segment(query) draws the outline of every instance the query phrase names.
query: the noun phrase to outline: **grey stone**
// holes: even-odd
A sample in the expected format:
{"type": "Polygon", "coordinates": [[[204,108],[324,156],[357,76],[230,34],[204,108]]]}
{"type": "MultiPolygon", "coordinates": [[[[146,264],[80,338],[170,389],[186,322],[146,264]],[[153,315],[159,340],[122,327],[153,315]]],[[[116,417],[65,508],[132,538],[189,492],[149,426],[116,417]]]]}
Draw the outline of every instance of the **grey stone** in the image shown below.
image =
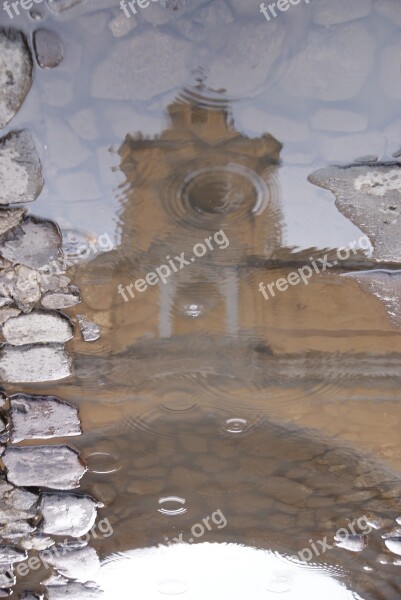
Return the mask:
{"type": "Polygon", "coordinates": [[[63,437],[76,436],[81,434],[80,420],[78,414],[78,409],[74,406],[53,396],[31,395],[21,393],[10,396],[11,442],[16,443],[23,440],[32,439],[44,439],[58,437],[63,437]]]}
{"type": "Polygon", "coordinates": [[[77,451],[65,445],[63,446],[8,447],[3,456],[3,461],[7,471],[7,479],[16,486],[41,486],[50,488],[67,490],[79,487],[80,480],[86,471],[86,467],[82,461],[77,451]]]}
{"type": "Polygon", "coordinates": [[[15,209],[0,209],[0,236],[16,226],[21,223],[24,218],[26,213],[26,209],[20,208],[15,209]]]}
{"type": "Polygon", "coordinates": [[[392,552],[398,555],[401,555],[401,537],[393,537],[395,538],[390,538],[385,540],[385,544],[388,549],[392,552]]]}
{"type": "Polygon", "coordinates": [[[54,586],[46,586],[47,596],[48,600],[65,600],[66,597],[70,600],[97,600],[105,595],[103,593],[97,586],[92,587],[78,583],[69,583],[68,585],[54,586]]]}
{"type": "Polygon", "coordinates": [[[7,320],[3,327],[3,334],[6,341],[10,344],[16,346],[43,343],[64,343],[68,341],[73,337],[74,331],[72,324],[68,318],[60,313],[47,311],[36,311],[28,314],[24,314],[7,320]]]}
{"type": "Polygon", "coordinates": [[[38,510],[37,506],[39,497],[38,495],[16,487],[9,483],[3,480],[0,480],[0,523],[5,524],[12,524],[19,521],[25,522],[28,519],[36,517],[38,510]]]}
{"type": "Polygon", "coordinates": [[[22,104],[31,86],[32,80],[32,60],[30,51],[24,35],[14,29],[6,29],[2,28],[0,31],[0,129],[5,127],[17,112],[22,104]]]}
{"type": "MultiPolygon", "coordinates": [[[[14,572],[12,564],[7,565],[3,564],[5,565],[0,565],[0,588],[10,588],[14,586],[16,582],[16,578],[14,572]]],[[[6,597],[4,590],[0,590],[3,592],[3,597],[6,597]]]]}
{"type": "Polygon", "coordinates": [[[325,101],[336,101],[352,99],[358,93],[365,82],[373,66],[375,47],[375,41],[364,24],[355,22],[336,28],[331,32],[314,31],[310,32],[304,49],[299,52],[290,60],[289,64],[282,77],[281,85],[288,94],[299,97],[325,101]]]}
{"type": "Polygon", "coordinates": [[[62,169],[71,169],[77,167],[88,159],[91,155],[90,151],[78,138],[75,132],[67,125],[59,119],[53,118],[49,118],[46,123],[47,140],[50,153],[55,164],[62,169]]]}
{"type": "Polygon", "coordinates": [[[398,0],[376,0],[374,7],[377,12],[384,17],[391,21],[392,24],[395,24],[399,27],[401,27],[401,16],[400,5],[398,0]]]}
{"type": "Polygon", "coordinates": [[[96,121],[96,116],[94,110],[91,108],[87,108],[79,111],[69,118],[68,122],[75,132],[80,137],[85,140],[94,140],[98,137],[99,133],[96,121]]]}
{"type": "Polygon", "coordinates": [[[5,564],[11,564],[24,561],[27,557],[27,552],[16,547],[10,545],[4,544],[0,544],[0,564],[4,565],[5,564]]]}
{"type": "Polygon", "coordinates": [[[41,296],[40,281],[40,273],[36,270],[21,265],[17,265],[14,271],[14,276],[13,287],[11,291],[12,298],[19,309],[25,313],[27,313],[31,311],[39,301],[41,296]]]}
{"type": "Polygon", "coordinates": [[[41,302],[42,306],[48,309],[62,309],[73,306],[80,303],[81,299],[79,289],[74,286],[69,286],[71,287],[65,289],[47,293],[42,297],[41,302]]]}
{"type": "Polygon", "coordinates": [[[380,64],[380,75],[382,88],[390,97],[398,100],[401,99],[401,41],[397,40],[396,42],[384,48],[381,55],[380,64]]]}
{"type": "Polygon", "coordinates": [[[338,132],[355,132],[364,131],[368,125],[368,121],[366,117],[357,113],[351,111],[334,109],[318,109],[310,120],[311,126],[316,129],[320,130],[338,132]]]}
{"type": "Polygon", "coordinates": [[[35,534],[25,538],[21,538],[18,543],[23,548],[27,550],[34,550],[38,551],[47,549],[53,546],[56,543],[51,538],[43,534],[35,533],[35,534]]]}
{"type": "Polygon", "coordinates": [[[3,325],[6,321],[17,316],[22,312],[20,310],[14,307],[10,306],[2,306],[4,307],[0,307],[0,325],[3,325]]]}
{"type": "Polygon", "coordinates": [[[19,542],[22,536],[26,536],[30,535],[35,532],[36,527],[25,521],[17,521],[12,523],[0,524],[0,536],[4,539],[10,541],[14,540],[19,542]]]}
{"type": "Polygon", "coordinates": [[[32,592],[22,592],[19,597],[19,600],[43,600],[43,596],[41,593],[40,595],[32,592]]]}
{"type": "Polygon", "coordinates": [[[160,31],[148,30],[130,39],[122,41],[113,45],[111,52],[95,70],[92,79],[92,93],[94,97],[125,100],[147,100],[168,90],[184,84],[189,75],[191,47],[187,42],[160,31]],[[133,56],[132,60],[126,59],[133,56]]]}
{"type": "Polygon", "coordinates": [[[32,202],[37,198],[43,187],[43,180],[40,161],[31,136],[27,131],[22,131],[18,132],[12,132],[0,140],[0,179],[2,183],[0,190],[0,205],[32,202]]]}
{"type": "Polygon", "coordinates": [[[373,0],[352,0],[352,4],[347,0],[320,0],[312,5],[313,15],[313,19],[316,24],[326,26],[330,26],[361,18],[367,16],[371,11],[373,3],[373,0]]]}
{"type": "Polygon", "coordinates": [[[55,549],[59,550],[60,556],[57,556],[56,552],[52,555],[52,550],[43,552],[43,558],[47,563],[51,565],[59,572],[61,576],[83,582],[90,581],[93,579],[100,567],[100,562],[97,554],[94,548],[88,546],[81,548],[76,548],[63,545],[65,546],[57,546],[55,549]]]}
{"type": "Polygon", "coordinates": [[[38,344],[18,347],[5,345],[0,349],[0,378],[4,381],[10,383],[36,383],[63,379],[71,375],[71,370],[72,364],[69,356],[62,345],[57,344],[43,345],[38,344]]]}
{"type": "Polygon", "coordinates": [[[81,496],[70,494],[43,494],[41,498],[41,502],[40,506],[43,518],[41,527],[44,533],[55,535],[67,535],[73,537],[79,537],[85,535],[92,527],[96,521],[98,503],[89,496],[81,496]]]}
{"type": "Polygon", "coordinates": [[[130,15],[130,19],[123,12],[118,15],[110,21],[108,26],[113,35],[118,38],[123,37],[133,30],[137,25],[137,21],[134,16],[135,15],[130,15]]]}
{"type": "Polygon", "coordinates": [[[240,97],[256,93],[262,88],[273,65],[280,55],[283,47],[284,39],[284,31],[277,23],[271,22],[268,27],[263,23],[257,25],[252,23],[236,24],[230,27],[225,45],[221,52],[217,53],[209,68],[206,82],[209,87],[216,90],[224,89],[229,97],[240,97]]]}
{"type": "Polygon", "coordinates": [[[378,164],[344,167],[330,167],[319,170],[309,176],[308,180],[314,184],[332,191],[336,197],[336,205],[340,212],[348,218],[368,236],[374,247],[373,257],[381,261],[401,262],[401,246],[399,242],[401,225],[401,164],[378,164]]]}
{"type": "Polygon", "coordinates": [[[353,552],[361,552],[367,546],[368,540],[366,535],[358,534],[353,535],[347,535],[343,537],[338,536],[335,537],[336,541],[336,546],[353,552]]]}
{"type": "Polygon", "coordinates": [[[58,13],[68,10],[74,7],[75,6],[80,4],[86,0],[48,0],[48,4],[50,9],[55,12],[58,13]]]}
{"type": "Polygon", "coordinates": [[[36,59],[40,67],[45,69],[49,69],[57,67],[63,59],[64,50],[62,41],[57,33],[46,29],[38,29],[34,32],[33,39],[33,43],[36,59]]]}
{"type": "Polygon", "coordinates": [[[84,341],[89,342],[95,341],[100,338],[101,332],[99,325],[86,319],[83,315],[77,315],[77,319],[79,324],[84,341]]]}
{"type": "Polygon", "coordinates": [[[40,269],[44,270],[48,269],[56,262],[60,260],[62,239],[59,229],[54,223],[32,217],[27,217],[20,226],[16,227],[7,234],[0,249],[0,254],[4,259],[8,260],[13,264],[17,264],[24,265],[33,269],[40,269]]]}

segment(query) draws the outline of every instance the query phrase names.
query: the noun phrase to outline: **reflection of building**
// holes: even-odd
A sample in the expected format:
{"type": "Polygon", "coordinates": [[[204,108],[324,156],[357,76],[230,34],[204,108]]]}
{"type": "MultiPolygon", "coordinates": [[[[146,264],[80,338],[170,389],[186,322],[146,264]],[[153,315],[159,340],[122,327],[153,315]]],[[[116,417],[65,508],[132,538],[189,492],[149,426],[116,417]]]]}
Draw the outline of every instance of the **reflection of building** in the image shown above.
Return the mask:
{"type": "Polygon", "coordinates": [[[282,145],[269,134],[252,140],[238,133],[228,124],[229,114],[226,109],[207,110],[193,104],[175,102],[169,108],[171,127],[154,140],[143,139],[142,135],[128,136],[120,150],[121,166],[129,184],[125,188],[122,243],[119,251],[126,274],[133,281],[146,275],[175,256],[185,255],[190,262],[194,245],[210,238],[211,244],[205,257],[197,257],[196,262],[173,274],[166,283],[149,292],[145,304],[155,303],[155,311],[158,315],[158,332],[162,338],[179,333],[189,333],[185,324],[185,318],[191,322],[190,332],[194,327],[194,320],[209,318],[206,329],[215,328],[222,333],[236,334],[240,326],[238,310],[242,283],[237,268],[250,256],[268,259],[281,245],[281,218],[278,187],[275,174],[282,145]],[[222,230],[229,242],[224,248],[213,242],[213,235],[222,230]]]}
{"type": "Polygon", "coordinates": [[[254,255],[268,258],[281,243],[281,222],[275,173],[279,161],[280,143],[268,134],[252,141],[228,126],[228,112],[224,110],[207,110],[194,105],[176,102],[169,107],[171,127],[163,132],[159,138],[150,141],[138,136],[128,136],[120,151],[122,169],[129,183],[124,202],[122,248],[124,258],[140,259],[141,263],[156,266],[164,262],[166,254],[185,251],[190,252],[195,243],[223,228],[230,240],[230,249],[222,255],[212,253],[208,259],[213,263],[236,266],[247,256],[254,255]]]}

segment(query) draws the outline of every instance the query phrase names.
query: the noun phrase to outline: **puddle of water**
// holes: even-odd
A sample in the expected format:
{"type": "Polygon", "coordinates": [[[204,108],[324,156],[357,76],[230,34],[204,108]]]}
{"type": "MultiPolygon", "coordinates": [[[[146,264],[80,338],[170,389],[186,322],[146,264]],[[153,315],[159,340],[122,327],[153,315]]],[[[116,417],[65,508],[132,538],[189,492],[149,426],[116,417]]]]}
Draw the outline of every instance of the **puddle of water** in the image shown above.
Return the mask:
{"type": "MultiPolygon", "coordinates": [[[[98,552],[102,565],[92,579],[104,590],[104,600],[137,596],[154,600],[168,596],[187,598],[353,598],[394,600],[401,591],[398,567],[401,472],[399,381],[401,361],[398,307],[398,173],[400,76],[398,7],[388,0],[358,2],[352,8],[323,0],[291,6],[269,22],[249,0],[178,2],[160,1],[127,18],[113,0],[77,2],[73,8],[59,12],[66,0],[9,18],[2,13],[0,23],[24,30],[31,46],[33,30],[46,27],[61,38],[63,59],[55,69],[34,67],[32,87],[21,109],[2,132],[27,129],[33,134],[43,168],[45,187],[28,214],[54,221],[61,230],[69,277],[80,288],[82,303],[65,309],[75,326],[75,336],[66,347],[73,360],[72,374],[59,382],[4,385],[8,394],[52,395],[79,408],[82,436],[75,422],[74,438],[39,439],[36,425],[13,434],[18,445],[54,446],[47,475],[58,481],[51,461],[77,450],[82,458],[79,490],[99,500],[97,524],[83,541],[98,552]]],[[[73,547],[60,572],[68,577],[48,587],[48,597],[100,598],[82,574],[82,548],[73,547]]],[[[21,527],[29,515],[30,534],[1,529],[5,541],[22,545],[39,528],[33,554],[49,550],[32,502],[27,507],[13,506],[12,527],[21,527]]],[[[6,586],[0,573],[0,588],[40,591],[50,570],[43,565],[6,586]]],[[[42,67],[49,35],[40,34],[42,67]]],[[[98,564],[89,549],[85,559],[89,571],[98,564]]],[[[44,473],[29,472],[31,493],[39,493],[32,479],[44,473]]],[[[19,237],[8,244],[10,254],[19,246],[19,237]]],[[[59,62],[60,48],[49,57],[59,62]]]]}

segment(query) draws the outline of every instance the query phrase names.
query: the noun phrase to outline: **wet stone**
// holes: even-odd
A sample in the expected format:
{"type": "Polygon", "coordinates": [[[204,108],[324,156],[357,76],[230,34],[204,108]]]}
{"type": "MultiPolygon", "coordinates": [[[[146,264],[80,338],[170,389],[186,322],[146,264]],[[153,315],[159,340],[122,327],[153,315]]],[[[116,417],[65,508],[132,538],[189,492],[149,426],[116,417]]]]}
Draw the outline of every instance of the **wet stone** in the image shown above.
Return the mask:
{"type": "Polygon", "coordinates": [[[42,513],[43,519],[41,527],[44,533],[55,535],[68,535],[72,537],[79,537],[85,535],[95,523],[98,503],[88,496],[81,496],[69,494],[42,494],[40,508],[42,513]]]}
{"type": "Polygon", "coordinates": [[[401,537],[395,537],[393,538],[389,538],[384,541],[385,544],[388,549],[392,552],[398,555],[401,555],[401,537]]]}
{"type": "Polygon", "coordinates": [[[365,25],[361,23],[350,23],[334,29],[332,32],[312,31],[309,35],[306,47],[292,58],[285,72],[281,83],[285,91],[297,97],[310,98],[316,100],[331,101],[351,99],[357,94],[366,80],[373,66],[375,42],[365,25]],[[326,73],[330,73],[329,79],[326,73]]]}
{"type": "Polygon", "coordinates": [[[93,580],[100,567],[100,563],[99,558],[94,548],[88,546],[81,548],[77,548],[57,545],[54,549],[54,555],[52,550],[43,552],[43,560],[54,567],[62,576],[82,582],[93,580]]]}
{"type": "Polygon", "coordinates": [[[6,524],[10,524],[32,518],[36,517],[38,510],[37,505],[39,497],[37,495],[20,488],[15,487],[11,484],[1,479],[0,484],[0,523],[6,524]]]}
{"type": "Polygon", "coordinates": [[[96,586],[91,587],[88,585],[83,585],[79,583],[71,583],[67,585],[57,586],[47,586],[46,588],[48,600],[65,600],[66,597],[70,600],[97,600],[103,597],[103,592],[96,586]]]}
{"type": "Polygon", "coordinates": [[[44,273],[48,272],[52,267],[54,271],[61,257],[60,251],[62,242],[60,232],[58,228],[54,223],[33,217],[27,217],[20,225],[9,232],[6,236],[0,248],[0,254],[4,259],[8,260],[13,264],[20,264],[35,269],[43,269],[44,273]]]}
{"type": "Polygon", "coordinates": [[[367,546],[368,540],[366,535],[354,534],[356,535],[347,535],[343,537],[339,536],[335,537],[336,541],[336,546],[349,551],[356,552],[361,552],[367,546]]]}
{"type": "Polygon", "coordinates": [[[93,97],[125,100],[147,100],[168,90],[183,84],[189,74],[189,63],[191,52],[191,46],[185,41],[159,31],[148,30],[130,39],[114,44],[111,52],[107,57],[95,70],[92,80],[92,93],[93,97]],[[127,61],[126,56],[135,56],[135,61],[127,61]]]}
{"type": "Polygon", "coordinates": [[[80,303],[81,299],[79,289],[75,286],[71,286],[65,289],[47,293],[41,298],[41,303],[44,308],[51,309],[64,309],[75,305],[80,303]]]}
{"type": "Polygon", "coordinates": [[[10,588],[14,586],[16,582],[16,578],[15,577],[13,568],[11,564],[7,565],[3,564],[5,565],[0,565],[0,588],[10,588]]]}
{"type": "Polygon", "coordinates": [[[316,24],[324,26],[329,26],[361,18],[366,16],[370,13],[373,4],[373,0],[353,0],[351,4],[348,0],[337,0],[334,2],[331,0],[319,0],[319,2],[313,5],[313,19],[316,24]]]}
{"type": "Polygon", "coordinates": [[[39,301],[41,296],[40,283],[40,272],[18,264],[14,271],[14,277],[13,286],[11,293],[13,299],[16,305],[22,312],[27,313],[31,311],[39,301]]]}
{"type": "Polygon", "coordinates": [[[0,129],[5,127],[17,112],[22,104],[31,86],[32,80],[32,60],[30,51],[24,35],[14,29],[8,29],[0,28],[0,129]]]}
{"type": "Polygon", "coordinates": [[[63,59],[64,50],[63,48],[63,44],[59,36],[55,32],[45,29],[39,29],[34,32],[33,39],[34,48],[36,59],[40,67],[44,69],[49,69],[57,67],[63,59]]]}
{"type": "Polygon", "coordinates": [[[43,312],[33,312],[9,319],[3,326],[3,333],[4,337],[9,344],[16,346],[41,343],[64,343],[70,340],[73,336],[74,331],[70,320],[65,316],[59,313],[43,312]]]}
{"type": "Polygon", "coordinates": [[[21,537],[30,535],[35,532],[36,528],[25,521],[17,521],[17,522],[0,525],[0,534],[3,539],[11,540],[15,539],[18,541],[18,545],[21,537]]]}
{"type": "Polygon", "coordinates": [[[0,210],[0,235],[2,235],[22,222],[24,218],[26,213],[26,209],[16,208],[18,209],[6,209],[0,210]]]}
{"type": "Polygon", "coordinates": [[[207,84],[210,88],[217,89],[224,88],[229,96],[240,97],[253,93],[262,87],[274,63],[280,55],[284,41],[284,32],[277,23],[271,22],[267,28],[263,23],[256,25],[252,23],[240,24],[231,28],[223,52],[219,52],[210,67],[208,73],[207,84]]]}
{"type": "Polygon", "coordinates": [[[43,600],[43,595],[39,595],[32,592],[22,592],[19,597],[19,600],[43,600]]]}
{"type": "Polygon", "coordinates": [[[308,180],[313,184],[332,191],[336,197],[336,205],[340,212],[349,219],[368,236],[374,247],[374,257],[384,261],[399,262],[401,258],[401,249],[399,241],[401,206],[401,165],[395,164],[377,164],[346,167],[329,167],[318,170],[309,176],[308,180]]]}
{"type": "Polygon", "coordinates": [[[53,546],[56,543],[51,538],[45,535],[40,534],[36,534],[30,536],[26,538],[21,538],[18,542],[19,546],[27,550],[34,550],[38,551],[47,549],[53,546]]]}
{"type": "Polygon", "coordinates": [[[40,160],[38,155],[31,135],[26,131],[20,131],[18,132],[12,132],[0,140],[0,177],[2,184],[0,190],[0,205],[4,205],[30,202],[35,201],[42,189],[44,184],[42,173],[40,160]]]}
{"type": "Polygon", "coordinates": [[[77,315],[77,319],[79,324],[84,341],[89,342],[95,341],[99,339],[101,334],[100,327],[95,323],[88,320],[82,315],[77,315]]]}
{"type": "Polygon", "coordinates": [[[7,448],[3,456],[3,461],[7,470],[7,479],[17,486],[40,486],[58,489],[71,489],[79,487],[80,480],[86,471],[86,467],[80,458],[78,452],[67,446],[36,446],[30,447],[7,448]]]}
{"type": "Polygon", "coordinates": [[[32,345],[17,347],[8,345],[4,345],[0,350],[0,377],[3,381],[11,383],[35,383],[47,381],[54,381],[66,378],[71,374],[72,361],[62,345],[58,344],[51,344],[49,345],[32,345]]]}
{"type": "Polygon", "coordinates": [[[60,437],[76,436],[81,434],[80,421],[78,415],[78,409],[74,406],[53,396],[34,396],[21,393],[10,396],[11,441],[14,443],[24,440],[31,439],[42,439],[60,437]]]}
{"type": "Polygon", "coordinates": [[[0,544],[0,564],[11,564],[24,561],[27,557],[27,552],[16,547],[9,545],[4,544],[0,544]]]}

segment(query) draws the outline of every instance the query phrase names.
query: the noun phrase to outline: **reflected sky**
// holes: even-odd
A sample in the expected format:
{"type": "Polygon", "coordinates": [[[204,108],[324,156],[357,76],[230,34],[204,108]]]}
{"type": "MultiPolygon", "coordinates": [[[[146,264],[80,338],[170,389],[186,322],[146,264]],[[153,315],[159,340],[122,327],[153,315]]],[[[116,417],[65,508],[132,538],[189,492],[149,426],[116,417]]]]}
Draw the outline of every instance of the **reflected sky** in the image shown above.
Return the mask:
{"type": "Polygon", "coordinates": [[[195,545],[184,544],[138,549],[113,558],[103,564],[100,576],[98,580],[105,592],[105,600],[113,600],[117,597],[136,597],[142,600],[159,600],[167,596],[177,596],[194,600],[219,600],[223,598],[233,600],[242,600],[247,597],[256,600],[282,598],[289,600],[297,600],[304,598],[310,600],[353,600],[361,598],[327,573],[302,565],[295,564],[272,552],[234,544],[200,543],[195,545]]]}

